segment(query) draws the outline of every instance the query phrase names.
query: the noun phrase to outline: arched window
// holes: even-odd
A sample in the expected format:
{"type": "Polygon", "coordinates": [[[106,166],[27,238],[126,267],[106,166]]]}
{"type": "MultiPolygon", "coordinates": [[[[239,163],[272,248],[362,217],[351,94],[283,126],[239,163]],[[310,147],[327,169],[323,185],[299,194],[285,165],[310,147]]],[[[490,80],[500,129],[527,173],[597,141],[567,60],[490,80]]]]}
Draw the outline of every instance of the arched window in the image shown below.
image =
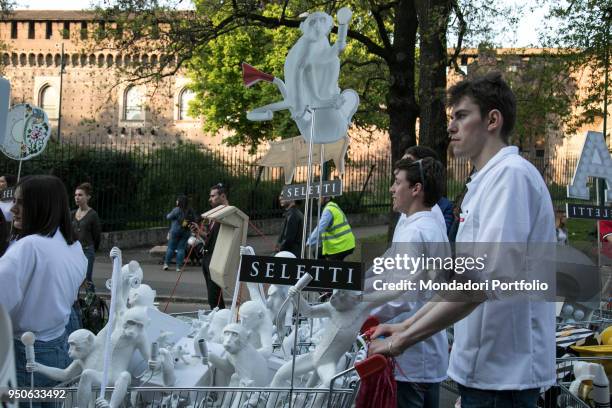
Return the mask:
{"type": "Polygon", "coordinates": [[[193,120],[194,118],[190,116],[188,111],[189,107],[189,102],[194,99],[195,93],[191,90],[187,89],[183,89],[179,96],[179,111],[178,120],[193,120]]]}
{"type": "Polygon", "coordinates": [[[39,104],[43,110],[47,113],[49,119],[57,119],[58,115],[59,97],[57,91],[53,87],[49,85],[44,85],[40,92],[39,99],[39,104]]]}
{"type": "Polygon", "coordinates": [[[141,90],[137,87],[134,86],[127,89],[125,93],[124,106],[124,116],[125,120],[141,121],[145,119],[144,110],[144,96],[141,90]]]}

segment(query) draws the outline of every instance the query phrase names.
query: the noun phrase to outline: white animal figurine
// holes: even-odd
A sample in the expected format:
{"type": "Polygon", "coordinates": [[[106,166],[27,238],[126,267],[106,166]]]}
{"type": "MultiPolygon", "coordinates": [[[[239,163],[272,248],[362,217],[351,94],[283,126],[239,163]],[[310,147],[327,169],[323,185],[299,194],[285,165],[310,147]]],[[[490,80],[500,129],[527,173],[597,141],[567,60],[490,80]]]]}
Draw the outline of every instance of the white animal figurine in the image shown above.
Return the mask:
{"type": "Polygon", "coordinates": [[[47,377],[56,381],[64,382],[74,378],[81,374],[86,369],[95,368],[95,353],[93,353],[95,336],[91,331],[84,329],[79,329],[70,334],[68,341],[69,348],[68,353],[69,357],[73,360],[71,364],[64,369],[46,366],[37,362],[25,364],[27,372],[37,372],[47,377]]]}
{"type": "Polygon", "coordinates": [[[273,348],[272,340],[273,336],[273,325],[265,308],[259,301],[247,301],[240,307],[239,314],[240,324],[250,331],[250,339],[251,343],[261,355],[267,358],[272,354],[273,348]]]}
{"type": "Polygon", "coordinates": [[[313,110],[317,111],[313,136],[313,143],[332,143],[344,137],[359,103],[359,97],[355,91],[348,89],[341,93],[338,84],[340,65],[339,54],[345,49],[348,26],[352,16],[350,9],[342,8],[337,12],[338,28],[338,35],[335,43],[331,46],[328,38],[333,26],[333,18],[324,12],[312,12],[300,25],[302,35],[289,51],[284,64],[285,81],[260,72],[247,65],[243,65],[245,80],[248,87],[259,80],[272,81],[278,88],[284,100],[257,108],[247,113],[247,119],[254,121],[271,120],[275,111],[290,109],[292,119],[296,122],[301,134],[308,142],[311,138],[312,114],[313,110]]]}
{"type": "MultiPolygon", "coordinates": [[[[149,322],[145,307],[133,307],[125,311],[118,320],[111,335],[111,354],[110,367],[107,386],[115,386],[109,403],[102,396],[96,400],[96,408],[106,407],[117,408],[121,406],[131,380],[131,376],[127,369],[134,352],[138,350],[145,360],[150,360],[150,345],[146,337],[145,328],[149,322]]],[[[87,368],[82,372],[77,391],[77,401],[79,407],[87,407],[92,397],[92,387],[102,385],[102,358],[106,336],[106,331],[110,329],[107,324],[96,337],[93,351],[100,362],[97,369],[87,368]]]]}
{"type": "MultiPolygon", "coordinates": [[[[225,353],[221,357],[214,354],[208,354],[202,357],[203,364],[211,363],[213,367],[231,375],[230,387],[266,387],[269,383],[269,378],[266,359],[254,348],[249,340],[249,332],[245,327],[237,323],[231,323],[224,328],[223,333],[224,337],[223,346],[225,353]]],[[[239,406],[257,406],[258,398],[258,393],[254,393],[250,396],[237,395],[231,406],[235,408],[239,406]]],[[[229,406],[226,403],[224,407],[229,406]]]]}
{"type": "Polygon", "coordinates": [[[221,309],[215,308],[209,315],[204,318],[205,319],[199,331],[194,338],[194,348],[196,356],[199,356],[198,342],[201,338],[208,342],[212,342],[220,344],[223,342],[223,328],[228,324],[231,313],[229,309],[221,309]]]}
{"type": "Polygon", "coordinates": [[[149,285],[141,283],[137,288],[130,288],[127,303],[127,307],[134,307],[141,306],[156,309],[154,302],[156,295],[156,291],[152,289],[149,285]]]}

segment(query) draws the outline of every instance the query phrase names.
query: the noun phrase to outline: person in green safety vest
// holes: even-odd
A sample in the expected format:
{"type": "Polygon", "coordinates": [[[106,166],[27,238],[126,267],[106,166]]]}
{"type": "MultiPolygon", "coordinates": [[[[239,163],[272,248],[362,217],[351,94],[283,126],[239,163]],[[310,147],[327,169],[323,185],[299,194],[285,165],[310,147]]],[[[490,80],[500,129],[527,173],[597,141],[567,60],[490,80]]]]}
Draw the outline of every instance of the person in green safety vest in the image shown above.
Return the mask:
{"type": "Polygon", "coordinates": [[[339,206],[328,197],[324,197],[322,202],[324,206],[318,225],[311,234],[306,244],[310,246],[316,245],[318,236],[318,243],[322,246],[322,254],[326,259],[342,261],[355,250],[355,237],[344,213],[339,206]]]}

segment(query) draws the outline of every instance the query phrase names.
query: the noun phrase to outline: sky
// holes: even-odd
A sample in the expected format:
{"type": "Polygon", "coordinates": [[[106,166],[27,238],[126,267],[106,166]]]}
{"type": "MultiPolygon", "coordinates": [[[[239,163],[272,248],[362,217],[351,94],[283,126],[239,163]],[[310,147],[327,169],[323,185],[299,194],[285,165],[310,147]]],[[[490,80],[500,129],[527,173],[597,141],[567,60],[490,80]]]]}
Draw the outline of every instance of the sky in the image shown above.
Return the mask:
{"type": "MultiPolygon", "coordinates": [[[[505,33],[504,37],[498,41],[505,47],[526,47],[538,44],[538,31],[533,27],[540,27],[545,16],[545,10],[540,7],[536,7],[532,12],[526,12],[515,33],[505,33]]],[[[22,9],[71,10],[80,10],[100,4],[101,0],[17,0],[17,9],[22,9]]],[[[170,0],[174,3],[178,3],[178,8],[190,8],[193,3],[189,0],[170,0]]],[[[499,3],[510,5],[517,4],[523,4],[526,2],[519,0],[500,0],[499,3]]]]}

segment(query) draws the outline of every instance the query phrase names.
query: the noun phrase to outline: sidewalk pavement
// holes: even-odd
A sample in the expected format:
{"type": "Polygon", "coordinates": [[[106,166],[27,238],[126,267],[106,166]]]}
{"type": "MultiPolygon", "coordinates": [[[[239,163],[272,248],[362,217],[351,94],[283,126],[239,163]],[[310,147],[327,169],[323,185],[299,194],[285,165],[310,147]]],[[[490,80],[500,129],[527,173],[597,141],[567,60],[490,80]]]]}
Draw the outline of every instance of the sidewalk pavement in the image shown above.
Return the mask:
{"type": "MultiPolygon", "coordinates": [[[[122,252],[122,258],[124,265],[132,260],[139,261],[143,270],[143,281],[157,291],[157,299],[160,303],[160,309],[164,309],[165,304],[172,297],[172,305],[168,308],[168,312],[193,311],[207,307],[205,283],[201,266],[186,265],[181,273],[175,271],[175,264],[170,265],[169,271],[162,271],[162,256],[152,257],[149,253],[150,247],[137,249],[130,249],[122,252]]],[[[112,264],[108,254],[97,252],[93,275],[97,293],[108,293],[104,283],[112,276],[112,264]]],[[[247,237],[247,244],[253,247],[256,254],[271,254],[277,239],[276,235],[247,237]]],[[[387,233],[387,225],[375,225],[377,226],[359,227],[352,229],[358,239],[387,233]]]]}

